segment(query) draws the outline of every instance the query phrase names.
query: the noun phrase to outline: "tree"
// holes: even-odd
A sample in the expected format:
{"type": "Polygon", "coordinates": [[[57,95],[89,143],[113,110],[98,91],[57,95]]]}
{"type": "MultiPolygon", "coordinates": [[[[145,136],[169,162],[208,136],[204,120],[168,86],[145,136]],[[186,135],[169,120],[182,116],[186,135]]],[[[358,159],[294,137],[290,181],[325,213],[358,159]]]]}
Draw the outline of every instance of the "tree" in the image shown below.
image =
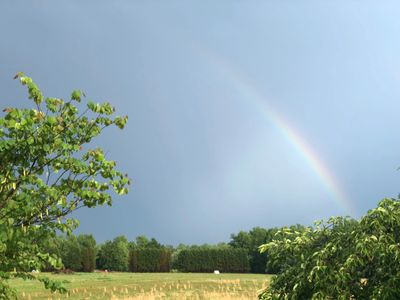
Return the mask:
{"type": "Polygon", "coordinates": [[[250,271],[253,273],[275,273],[279,270],[275,267],[272,267],[268,262],[268,257],[267,253],[259,253],[259,246],[263,244],[267,243],[273,240],[275,233],[279,230],[276,228],[265,229],[260,227],[255,227],[248,232],[242,230],[237,234],[232,234],[231,237],[230,245],[235,248],[242,248],[247,250],[249,255],[250,267],[250,271]]]}
{"type": "Polygon", "coordinates": [[[132,249],[136,249],[151,248],[158,249],[163,248],[165,247],[154,238],[152,238],[149,240],[146,236],[142,235],[136,237],[135,241],[131,241],[129,244],[129,248],[132,249]]]}
{"type": "Polygon", "coordinates": [[[143,248],[147,247],[148,243],[149,243],[149,239],[145,236],[143,235],[139,235],[141,236],[137,236],[134,242],[135,247],[138,248],[143,248]]]}
{"type": "Polygon", "coordinates": [[[80,245],[76,236],[74,235],[69,235],[68,237],[64,238],[62,238],[61,249],[61,256],[62,262],[65,268],[68,269],[75,271],[81,271],[82,267],[82,251],[80,245]]]}
{"type": "Polygon", "coordinates": [[[398,199],[384,199],[379,203],[377,208],[370,210],[359,222],[344,217],[330,218],[326,223],[318,222],[314,228],[310,227],[302,232],[288,228],[280,230],[275,240],[261,247],[261,251],[267,251],[273,261],[283,266],[281,273],[273,278],[267,290],[260,295],[259,299],[397,299],[400,292],[400,203],[398,199]]]}
{"type": "Polygon", "coordinates": [[[86,272],[92,272],[95,270],[96,264],[96,241],[92,235],[84,234],[80,235],[79,235],[77,239],[79,243],[80,247],[81,259],[81,271],[86,272]]]}
{"type": "Polygon", "coordinates": [[[44,278],[32,276],[25,271],[40,269],[47,264],[60,268],[60,261],[57,257],[39,251],[38,243],[58,230],[69,234],[78,225],[77,221],[67,217],[71,212],[82,207],[92,207],[105,204],[112,205],[112,191],[119,195],[128,193],[129,178],[115,169],[116,165],[115,161],[107,160],[101,148],[90,149],[87,145],[108,126],[115,125],[122,129],[127,121],[127,117],[112,117],[114,109],[109,103],[97,104],[89,101],[84,111],[80,112],[78,108],[84,95],[83,91],[75,90],[68,101],[58,98],[45,98],[31,78],[19,73],[16,77],[28,90],[28,96],[33,102],[33,108],[6,108],[2,111],[6,114],[0,120],[0,265],[0,296],[5,299],[14,297],[6,282],[7,278],[16,277],[42,280],[48,288],[61,290],[60,286],[44,278]]]}
{"type": "MultiPolygon", "coordinates": [[[[64,241],[64,237],[58,236],[55,234],[52,235],[39,241],[38,242],[38,248],[40,253],[46,253],[53,257],[61,258],[61,251],[62,245],[64,241]]],[[[55,271],[56,269],[55,267],[48,263],[39,270],[48,272],[52,271],[55,271]]]]}
{"type": "Polygon", "coordinates": [[[98,267],[102,269],[106,269],[110,271],[128,271],[129,251],[129,244],[125,236],[118,236],[112,241],[107,241],[102,245],[100,247],[98,257],[98,267]]]}

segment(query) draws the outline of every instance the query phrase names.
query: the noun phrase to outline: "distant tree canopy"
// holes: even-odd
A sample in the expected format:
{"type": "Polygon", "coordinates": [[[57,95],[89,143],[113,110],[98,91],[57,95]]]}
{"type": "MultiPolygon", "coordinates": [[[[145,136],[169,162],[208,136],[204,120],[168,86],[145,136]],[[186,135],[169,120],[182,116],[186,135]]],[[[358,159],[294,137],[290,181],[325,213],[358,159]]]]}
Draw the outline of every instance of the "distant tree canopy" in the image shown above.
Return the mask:
{"type": "MultiPolygon", "coordinates": [[[[43,252],[49,253],[49,255],[61,258],[62,267],[68,270],[78,272],[92,272],[96,269],[100,269],[112,271],[153,272],[159,271],[165,272],[170,270],[171,255],[174,250],[172,246],[167,246],[163,245],[153,238],[149,239],[144,236],[140,236],[130,243],[125,236],[119,236],[112,240],[96,246],[96,241],[92,235],[86,234],[75,235],[71,234],[67,236],[54,236],[41,240],[38,248],[43,252]],[[132,254],[135,250],[136,256],[135,267],[130,264],[132,254]],[[150,262],[152,258],[158,257],[159,262],[150,262]],[[137,247],[137,241],[148,241],[145,243],[138,243],[142,246],[137,247]],[[158,263],[159,267],[155,267],[158,263]]],[[[45,271],[54,271],[56,270],[52,265],[47,265],[40,270],[45,271]]]]}
{"type": "Polygon", "coordinates": [[[171,262],[172,247],[163,245],[153,238],[149,239],[145,236],[142,235],[137,237],[134,241],[128,242],[125,236],[116,237],[113,241],[107,241],[99,246],[99,248],[97,259],[97,268],[112,271],[148,272],[167,272],[170,270],[171,262]]]}
{"type": "Polygon", "coordinates": [[[129,243],[125,236],[118,236],[112,241],[108,241],[101,245],[98,253],[97,264],[100,269],[105,269],[111,271],[128,271],[129,247],[129,243]]]}
{"type": "Polygon", "coordinates": [[[171,268],[171,256],[172,252],[170,248],[157,247],[151,247],[147,248],[135,248],[130,250],[129,255],[129,272],[169,272],[171,268]]]}
{"type": "MultiPolygon", "coordinates": [[[[266,252],[260,253],[259,248],[260,245],[267,243],[271,241],[275,238],[275,234],[278,232],[278,228],[271,228],[267,229],[259,227],[255,227],[249,231],[241,231],[237,234],[232,234],[230,243],[228,244],[235,248],[240,248],[244,249],[248,251],[250,267],[250,273],[275,273],[279,272],[280,266],[275,264],[275,266],[269,262],[268,255],[266,252]]],[[[299,230],[300,231],[304,230],[304,226],[298,224],[290,227],[290,228],[299,230]]]]}
{"type": "Polygon", "coordinates": [[[82,268],[82,250],[78,241],[78,240],[75,235],[71,235],[61,240],[61,250],[60,248],[61,258],[63,263],[65,267],[65,268],[73,270],[80,271],[82,268]]]}
{"type": "Polygon", "coordinates": [[[176,261],[174,263],[174,267],[178,270],[184,272],[213,272],[214,270],[218,270],[222,272],[239,273],[245,273],[249,272],[249,265],[248,254],[245,249],[235,249],[231,247],[190,247],[181,250],[177,255],[176,261]]]}
{"type": "MultiPolygon", "coordinates": [[[[96,246],[96,242],[93,236],[85,234],[76,236],[71,234],[70,235],[53,237],[47,241],[42,241],[40,248],[50,254],[61,258],[62,262],[64,268],[74,271],[91,272],[95,270],[96,266],[95,262],[97,253],[96,246]]],[[[54,271],[54,267],[48,266],[41,270],[54,271]]]]}
{"type": "Polygon", "coordinates": [[[92,235],[85,234],[83,235],[79,235],[77,238],[78,242],[80,246],[81,264],[81,271],[86,272],[92,272],[95,270],[96,266],[96,255],[97,257],[96,241],[92,235]]]}
{"type": "Polygon", "coordinates": [[[239,248],[246,249],[249,255],[250,271],[253,273],[266,273],[267,265],[267,253],[259,253],[259,245],[263,244],[272,240],[273,236],[277,229],[267,229],[256,227],[247,232],[241,231],[237,234],[232,234],[231,237],[230,245],[235,248],[239,248]]]}
{"type": "MultiPolygon", "coordinates": [[[[40,250],[62,259],[63,267],[75,271],[91,272],[98,269],[113,271],[148,272],[166,272],[171,269],[180,270],[194,268],[207,272],[212,269],[221,268],[220,271],[230,272],[234,270],[242,272],[263,273],[267,270],[281,270],[280,262],[271,260],[264,252],[261,256],[258,250],[262,240],[269,242],[283,237],[279,233],[278,228],[267,229],[256,227],[248,232],[242,231],[233,236],[230,243],[191,245],[180,244],[176,247],[163,245],[154,238],[149,238],[143,235],[138,236],[134,240],[129,242],[125,236],[120,236],[111,241],[107,241],[97,246],[93,235],[79,235],[55,236],[40,241],[40,250]],[[246,256],[246,262],[239,267],[234,267],[237,260],[234,255],[231,260],[224,258],[222,269],[220,257],[234,252],[242,258],[243,252],[246,256]],[[183,266],[181,251],[188,253],[196,253],[193,257],[197,262],[191,262],[191,266],[183,266]],[[215,260],[202,260],[202,255],[217,255],[215,260]],[[224,255],[218,256],[221,252],[224,255]],[[229,250],[238,250],[238,252],[233,251],[229,250]]],[[[296,225],[288,228],[301,231],[307,230],[304,226],[296,225]]],[[[47,266],[41,270],[53,271],[55,267],[47,266]]]]}
{"type": "Polygon", "coordinates": [[[274,240],[262,246],[261,250],[266,251],[273,262],[281,266],[281,272],[273,278],[267,290],[260,295],[259,299],[397,299],[400,294],[400,205],[399,199],[383,199],[376,208],[371,210],[358,222],[348,218],[338,217],[329,219],[326,223],[318,222],[315,227],[300,231],[288,228],[281,229],[274,240]]]}
{"type": "Polygon", "coordinates": [[[150,241],[146,236],[142,235],[139,235],[141,236],[136,237],[135,241],[130,242],[129,244],[129,248],[132,249],[154,248],[157,249],[165,247],[159,243],[155,238],[151,238],[150,241]]]}
{"type": "Polygon", "coordinates": [[[39,246],[41,240],[51,237],[57,231],[69,233],[78,225],[77,221],[67,218],[70,213],[81,207],[93,207],[104,204],[112,205],[111,191],[120,194],[127,194],[129,181],[128,177],[115,169],[116,163],[107,159],[101,148],[90,149],[87,145],[107,127],[113,124],[122,129],[127,121],[127,117],[111,117],[114,113],[114,109],[109,103],[99,104],[88,102],[85,111],[79,111],[78,106],[85,94],[78,90],[72,92],[70,99],[66,101],[59,98],[44,97],[42,93],[32,79],[21,73],[15,77],[28,89],[28,97],[32,102],[31,108],[4,108],[4,116],[0,118],[0,266],[0,296],[6,300],[15,296],[5,281],[12,277],[38,279],[44,282],[47,288],[62,290],[59,285],[41,277],[37,277],[25,272],[50,266],[57,268],[61,266],[59,258],[40,251],[39,246]],[[14,268],[17,272],[11,272],[14,268]]]}

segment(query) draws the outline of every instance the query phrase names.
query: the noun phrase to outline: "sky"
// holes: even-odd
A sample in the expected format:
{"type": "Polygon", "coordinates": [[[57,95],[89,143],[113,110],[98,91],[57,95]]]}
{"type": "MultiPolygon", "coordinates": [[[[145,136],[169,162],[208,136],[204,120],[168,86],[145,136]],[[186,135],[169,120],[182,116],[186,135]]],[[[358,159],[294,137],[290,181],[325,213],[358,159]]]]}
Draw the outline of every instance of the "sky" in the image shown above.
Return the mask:
{"type": "Polygon", "coordinates": [[[88,100],[113,103],[118,114],[130,116],[125,130],[109,128],[92,144],[103,148],[110,159],[116,160],[120,171],[128,173],[133,182],[129,195],[115,198],[113,206],[81,210],[74,214],[82,223],[76,233],[92,233],[100,243],[122,234],[132,241],[138,234],[153,237],[165,244],[194,244],[227,242],[231,234],[258,226],[271,227],[301,223],[309,226],[316,220],[342,215],[359,218],[385,197],[396,197],[400,191],[400,128],[398,124],[400,107],[400,3],[396,1],[201,1],[42,1],[0,1],[0,106],[29,106],[25,91],[12,77],[21,70],[33,78],[46,96],[68,98],[73,89],[85,90],[88,100]]]}

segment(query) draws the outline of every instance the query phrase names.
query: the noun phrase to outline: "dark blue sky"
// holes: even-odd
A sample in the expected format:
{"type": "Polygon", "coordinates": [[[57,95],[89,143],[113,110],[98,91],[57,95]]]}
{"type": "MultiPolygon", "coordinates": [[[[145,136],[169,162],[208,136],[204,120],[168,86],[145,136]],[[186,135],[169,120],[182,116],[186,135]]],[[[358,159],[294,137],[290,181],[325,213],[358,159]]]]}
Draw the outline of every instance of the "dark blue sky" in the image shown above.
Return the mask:
{"type": "Polygon", "coordinates": [[[1,1],[0,6],[0,104],[21,106],[26,103],[25,90],[11,79],[16,72],[23,71],[34,78],[46,95],[67,98],[73,89],[80,88],[94,101],[110,101],[120,114],[129,114],[129,122],[126,130],[109,129],[95,142],[108,152],[109,158],[117,160],[120,169],[134,180],[129,196],[116,199],[114,206],[80,211],[76,215],[81,221],[79,232],[93,233],[100,242],[124,233],[130,240],[143,233],[168,244],[228,241],[230,234],[256,226],[271,227],[298,223],[311,224],[313,220],[349,213],[358,218],[385,196],[396,196],[400,190],[400,139],[399,113],[400,109],[400,4],[395,1],[92,1],[1,1]]]}

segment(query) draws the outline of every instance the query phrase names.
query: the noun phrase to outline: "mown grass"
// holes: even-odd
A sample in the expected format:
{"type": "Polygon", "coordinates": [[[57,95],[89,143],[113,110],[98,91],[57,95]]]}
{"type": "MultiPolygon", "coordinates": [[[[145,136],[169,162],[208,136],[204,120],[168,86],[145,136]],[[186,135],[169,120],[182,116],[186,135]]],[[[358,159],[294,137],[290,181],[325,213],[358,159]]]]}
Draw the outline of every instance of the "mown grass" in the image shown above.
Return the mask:
{"type": "Polygon", "coordinates": [[[17,290],[20,299],[132,299],[138,300],[141,299],[145,300],[150,299],[205,299],[256,299],[259,291],[267,286],[270,278],[270,275],[248,274],[221,274],[177,273],[77,273],[69,275],[41,274],[64,282],[70,293],[64,295],[56,294],[52,294],[44,289],[41,284],[33,281],[25,281],[18,279],[12,281],[11,284],[17,290]]]}

